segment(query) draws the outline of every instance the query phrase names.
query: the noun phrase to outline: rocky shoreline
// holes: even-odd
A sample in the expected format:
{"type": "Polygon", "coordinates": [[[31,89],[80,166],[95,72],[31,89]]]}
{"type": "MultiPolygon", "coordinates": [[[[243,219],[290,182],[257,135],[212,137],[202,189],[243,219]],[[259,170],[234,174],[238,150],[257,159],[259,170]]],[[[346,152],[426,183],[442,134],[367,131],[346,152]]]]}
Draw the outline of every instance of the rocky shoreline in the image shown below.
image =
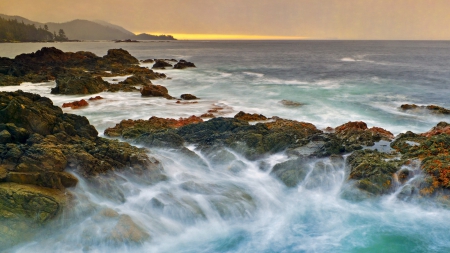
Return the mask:
{"type": "MultiPolygon", "coordinates": [[[[37,229],[56,219],[77,204],[77,199],[71,193],[81,177],[98,194],[114,202],[124,202],[124,195],[117,172],[144,184],[154,184],[167,179],[162,166],[147,148],[162,148],[175,150],[202,163],[202,158],[185,146],[194,144],[196,151],[218,163],[230,164],[230,169],[238,171],[242,169],[241,165],[233,163],[233,157],[228,150],[238,153],[250,161],[260,161],[271,155],[284,152],[290,159],[271,166],[261,162],[259,168],[270,173],[288,187],[297,187],[309,172],[308,162],[327,157],[335,167],[346,167],[346,182],[352,186],[353,191],[341,192],[343,197],[353,201],[390,194],[401,188],[398,198],[405,201],[420,201],[431,198],[437,205],[450,206],[450,124],[442,122],[426,133],[407,132],[395,136],[387,130],[377,127],[368,128],[365,122],[349,122],[335,128],[319,129],[311,123],[242,112],[237,113],[233,118],[215,117],[220,108],[213,109],[203,115],[177,119],[152,117],[147,120],[124,120],[105,130],[104,135],[110,138],[101,138],[86,117],[65,113],[48,98],[34,94],[17,91],[13,92],[0,92],[0,232],[4,235],[0,239],[0,245],[15,245],[19,234],[22,241],[32,237],[37,229]],[[146,147],[138,148],[128,143],[146,147]],[[206,121],[202,118],[213,118],[206,121]]],[[[167,77],[148,68],[138,66],[139,61],[123,49],[111,49],[105,57],[99,57],[89,52],[66,53],[54,48],[44,48],[35,53],[19,55],[14,59],[0,58],[0,86],[17,85],[24,81],[39,82],[55,80],[57,85],[51,92],[57,94],[93,94],[105,91],[114,92],[118,91],[141,92],[142,96],[173,98],[164,86],[154,85],[151,81],[167,77]],[[110,77],[120,75],[131,75],[125,80],[114,85],[104,81],[101,77],[110,77]]],[[[117,242],[139,242],[151,238],[127,216],[120,215],[113,210],[100,210],[99,215],[104,219],[108,217],[116,220],[121,232],[110,236],[117,242]]],[[[196,67],[193,63],[182,60],[154,59],[145,62],[155,63],[154,68],[174,67],[169,62],[177,62],[174,68],[196,67]]],[[[83,99],[66,105],[73,108],[87,104],[83,99]]],[[[446,114],[448,109],[432,107],[421,108],[446,114]]],[[[198,98],[190,94],[182,94],[182,100],[193,100],[198,98]]],[[[416,109],[418,106],[406,105],[400,108],[404,110],[416,109]]],[[[288,106],[301,106],[297,102],[287,101],[288,106]]],[[[327,173],[325,168],[318,168],[323,173],[327,173]]]]}

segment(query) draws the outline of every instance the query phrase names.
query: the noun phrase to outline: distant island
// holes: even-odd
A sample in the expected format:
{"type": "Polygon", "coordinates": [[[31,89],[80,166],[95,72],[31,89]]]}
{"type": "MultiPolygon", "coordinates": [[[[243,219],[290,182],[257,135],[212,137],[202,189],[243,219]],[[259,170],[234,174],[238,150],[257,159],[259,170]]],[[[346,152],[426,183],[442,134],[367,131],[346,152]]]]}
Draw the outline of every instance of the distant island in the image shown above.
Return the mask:
{"type": "Polygon", "coordinates": [[[176,40],[172,35],[153,35],[144,33],[137,35],[120,26],[99,20],[90,21],[86,20],[75,20],[63,23],[41,23],[30,20],[20,16],[11,16],[0,14],[0,42],[24,42],[47,41],[92,40],[118,40],[122,41],[129,40],[176,40]]]}

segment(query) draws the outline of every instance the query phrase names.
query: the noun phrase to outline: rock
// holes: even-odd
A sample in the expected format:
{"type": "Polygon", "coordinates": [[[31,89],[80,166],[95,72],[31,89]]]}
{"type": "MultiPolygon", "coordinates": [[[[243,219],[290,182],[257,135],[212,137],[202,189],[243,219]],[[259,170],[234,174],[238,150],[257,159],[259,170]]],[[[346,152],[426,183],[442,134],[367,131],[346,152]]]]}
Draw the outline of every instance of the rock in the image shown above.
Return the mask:
{"type": "Polygon", "coordinates": [[[214,114],[210,113],[205,113],[200,116],[202,118],[215,118],[214,114]]]}
{"type": "Polygon", "coordinates": [[[179,97],[181,97],[181,99],[186,100],[193,100],[198,99],[197,97],[191,94],[183,94],[179,97]]]}
{"type": "MultiPolygon", "coordinates": [[[[78,109],[78,108],[87,106],[90,104],[85,100],[83,99],[79,101],[76,101],[68,103],[63,103],[62,107],[64,108],[69,107],[73,109],[78,109]]],[[[88,99],[91,100],[93,99],[88,99]]]]}
{"type": "MultiPolygon", "coordinates": [[[[17,91],[15,92],[0,92],[0,137],[6,142],[0,142],[0,234],[1,232],[0,245],[5,247],[30,238],[42,227],[58,217],[67,208],[71,206],[72,200],[67,188],[77,186],[78,180],[71,172],[75,172],[83,178],[91,192],[104,196],[114,202],[124,202],[123,182],[113,172],[119,172],[126,177],[143,184],[151,184],[165,179],[161,166],[156,159],[147,155],[147,151],[116,140],[111,140],[98,137],[98,133],[85,117],[71,114],[66,114],[49,99],[35,94],[17,91]]],[[[133,241],[144,240],[147,236],[125,218],[116,228],[117,234],[113,236],[114,240],[133,241]]]]}
{"type": "Polygon", "coordinates": [[[105,81],[100,77],[92,77],[91,75],[84,73],[72,73],[70,74],[64,74],[60,75],[56,78],[56,82],[57,86],[51,90],[51,94],[63,94],[67,95],[86,94],[92,94],[99,93],[107,89],[109,85],[109,83],[105,81]]]}
{"type": "Polygon", "coordinates": [[[415,104],[404,104],[400,106],[400,109],[405,110],[403,111],[412,110],[418,111],[419,110],[427,110],[435,114],[441,114],[446,115],[450,114],[450,110],[443,107],[442,107],[435,105],[419,106],[415,104]]]}
{"type": "Polygon", "coordinates": [[[100,100],[104,99],[104,98],[100,96],[95,96],[97,97],[91,97],[87,100],[91,101],[100,100]]]}
{"type": "Polygon", "coordinates": [[[31,238],[39,227],[61,214],[68,203],[71,195],[59,190],[40,187],[31,185],[27,185],[12,183],[0,183],[0,232],[2,235],[0,238],[0,245],[5,248],[31,238]]]}
{"type": "Polygon", "coordinates": [[[393,174],[399,170],[403,162],[399,160],[392,160],[393,156],[391,155],[370,150],[355,151],[347,160],[350,171],[349,179],[356,180],[356,187],[371,194],[376,195],[385,194],[391,191],[393,179],[393,174]]]}
{"type": "Polygon", "coordinates": [[[425,133],[420,134],[421,136],[430,137],[442,134],[449,134],[450,136],[450,124],[449,124],[445,122],[441,122],[439,123],[429,131],[425,133]]]}
{"type": "Polygon", "coordinates": [[[173,99],[173,97],[168,94],[168,90],[164,86],[158,85],[154,85],[150,84],[144,86],[140,89],[141,95],[144,97],[163,97],[167,99],[173,99]]]}
{"type": "Polygon", "coordinates": [[[291,160],[281,163],[275,165],[270,173],[275,175],[279,179],[288,187],[295,187],[300,182],[304,180],[309,171],[308,160],[304,158],[296,158],[298,159],[291,160]]]}
{"type": "Polygon", "coordinates": [[[174,65],[174,69],[184,69],[190,67],[196,67],[194,63],[185,61],[186,60],[180,60],[179,62],[174,65]]]}
{"type": "Polygon", "coordinates": [[[10,133],[6,130],[4,130],[0,132],[0,143],[8,143],[12,141],[12,137],[10,133]]]}
{"type": "Polygon", "coordinates": [[[235,115],[234,118],[246,121],[264,121],[268,118],[261,114],[255,114],[257,113],[252,114],[246,113],[242,111],[241,111],[235,115]]]}
{"type": "Polygon", "coordinates": [[[149,239],[150,235],[146,232],[133,221],[130,216],[126,215],[120,215],[117,224],[111,229],[110,234],[110,239],[117,243],[130,242],[135,243],[139,243],[149,239]]]}
{"type": "Polygon", "coordinates": [[[172,67],[172,65],[163,60],[156,60],[155,64],[153,65],[152,69],[165,69],[167,67],[172,67]]]}
{"type": "Polygon", "coordinates": [[[292,107],[299,107],[305,105],[303,104],[295,101],[287,100],[281,100],[280,103],[285,106],[292,107]]]}
{"type": "Polygon", "coordinates": [[[152,63],[156,62],[152,59],[145,59],[147,60],[143,60],[140,62],[145,63],[152,63]]]}
{"type": "Polygon", "coordinates": [[[349,122],[340,126],[335,129],[335,135],[343,141],[343,147],[344,145],[347,152],[355,150],[362,149],[362,146],[373,146],[377,142],[381,140],[389,141],[390,142],[394,137],[392,133],[379,127],[375,127],[368,129],[366,123],[360,121],[358,122],[349,122]]]}
{"type": "Polygon", "coordinates": [[[123,65],[139,64],[139,61],[125,50],[121,49],[109,49],[106,56],[103,57],[103,59],[112,63],[119,63],[123,65]]]}
{"type": "Polygon", "coordinates": [[[190,124],[194,124],[199,123],[204,121],[200,117],[192,116],[188,118],[172,119],[165,118],[152,117],[148,120],[124,120],[122,121],[114,127],[106,129],[104,133],[106,136],[115,137],[132,138],[136,138],[145,133],[152,133],[156,132],[160,130],[164,130],[178,128],[190,124]]]}
{"type": "MultiPolygon", "coordinates": [[[[58,86],[52,91],[56,94],[92,94],[97,93],[105,89],[101,86],[102,80],[97,78],[100,76],[108,76],[134,74],[145,75],[146,78],[153,79],[166,78],[165,74],[157,73],[147,68],[138,66],[138,60],[122,49],[110,49],[105,57],[99,57],[92,53],[83,51],[74,53],[70,52],[64,52],[53,47],[45,47],[34,53],[17,55],[16,59],[0,58],[0,86],[13,85],[18,85],[23,82],[44,82],[57,79],[58,86]]],[[[107,83],[102,83],[107,87],[107,83]]]]}

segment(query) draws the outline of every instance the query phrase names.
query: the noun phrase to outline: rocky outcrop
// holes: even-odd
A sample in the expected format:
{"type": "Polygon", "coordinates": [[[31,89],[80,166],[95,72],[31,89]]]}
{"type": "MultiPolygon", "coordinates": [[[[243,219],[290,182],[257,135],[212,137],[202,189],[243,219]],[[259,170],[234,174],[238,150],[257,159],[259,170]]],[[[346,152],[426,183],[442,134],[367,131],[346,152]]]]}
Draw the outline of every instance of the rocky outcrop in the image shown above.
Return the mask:
{"type": "Polygon", "coordinates": [[[121,122],[121,129],[128,129],[134,134],[127,134],[122,130],[122,132],[117,132],[113,129],[107,129],[104,135],[113,136],[120,136],[142,141],[149,140],[154,140],[147,138],[139,138],[140,135],[146,135],[153,138],[156,136],[161,139],[168,138],[176,140],[181,146],[184,142],[197,144],[199,149],[203,150],[207,150],[214,146],[225,146],[236,150],[242,153],[250,159],[258,159],[265,155],[302,146],[309,142],[308,138],[316,134],[322,133],[314,125],[307,123],[276,118],[273,122],[263,123],[259,123],[255,125],[251,125],[246,121],[228,118],[215,118],[203,123],[200,118],[196,118],[195,124],[190,123],[174,128],[160,124],[158,129],[152,128],[148,129],[140,128],[141,130],[134,132],[136,128],[133,124],[141,122],[135,121],[121,122]],[[168,132],[167,129],[174,129],[168,132]],[[133,126],[126,126],[129,124],[133,126]]]}
{"type": "Polygon", "coordinates": [[[56,79],[57,85],[51,92],[55,94],[93,94],[106,90],[109,85],[100,78],[101,76],[130,75],[141,76],[150,80],[165,78],[165,74],[157,73],[147,68],[136,66],[140,62],[125,50],[121,49],[110,49],[105,57],[99,57],[92,53],[83,51],[74,53],[62,51],[53,47],[49,48],[45,47],[35,53],[18,55],[15,59],[0,58],[0,86],[13,85],[18,85],[23,82],[43,82],[56,79]]]}
{"type": "MultiPolygon", "coordinates": [[[[73,109],[79,109],[77,108],[88,106],[89,104],[86,100],[82,99],[83,100],[66,103],[63,103],[62,107],[65,108],[69,107],[73,109]]],[[[91,100],[90,98],[89,100],[91,100]]]]}
{"type": "Polygon", "coordinates": [[[168,91],[166,87],[159,85],[148,84],[148,85],[143,86],[140,90],[142,96],[145,97],[163,97],[167,99],[173,99],[173,97],[168,94],[168,91]]]}
{"type": "Polygon", "coordinates": [[[280,103],[285,106],[290,107],[299,107],[305,105],[299,102],[288,100],[281,100],[280,103]]]}
{"type": "Polygon", "coordinates": [[[366,123],[360,121],[358,122],[349,122],[335,128],[335,133],[336,137],[342,140],[342,144],[347,152],[350,152],[354,150],[358,150],[363,148],[363,146],[373,146],[377,142],[381,140],[389,141],[390,142],[394,137],[392,133],[384,129],[377,127],[368,128],[366,123]]]}
{"type": "MultiPolygon", "coordinates": [[[[164,178],[162,168],[157,160],[148,156],[145,150],[137,148],[126,143],[100,138],[96,130],[85,117],[63,113],[61,109],[53,104],[50,99],[34,94],[18,91],[16,92],[0,92],[0,193],[0,219],[9,224],[14,224],[19,228],[22,221],[32,218],[31,225],[36,226],[51,219],[60,213],[69,196],[66,189],[77,185],[78,179],[70,173],[74,171],[83,177],[93,189],[98,189],[98,192],[114,201],[122,201],[120,190],[114,187],[115,179],[111,172],[118,171],[148,183],[156,182],[164,178]],[[15,223],[16,217],[19,222],[15,223]]],[[[15,225],[9,227],[7,234],[17,233],[15,225]]],[[[4,229],[0,224],[0,230],[4,229]]]]}
{"type": "Polygon", "coordinates": [[[370,150],[359,150],[350,155],[347,160],[350,171],[349,179],[355,180],[357,188],[374,195],[378,195],[387,193],[392,189],[393,183],[393,174],[398,171],[403,162],[400,160],[395,160],[395,155],[388,154],[370,150]]]}
{"type": "Polygon", "coordinates": [[[56,79],[56,87],[51,90],[51,94],[63,94],[67,95],[86,94],[94,94],[99,93],[107,89],[107,87],[110,85],[100,77],[92,77],[91,75],[84,73],[72,73],[68,74],[63,74],[59,75],[56,79]]]}
{"type": "Polygon", "coordinates": [[[180,60],[179,62],[174,65],[174,69],[182,69],[196,67],[194,63],[185,61],[186,60],[180,60]]]}
{"type": "Polygon", "coordinates": [[[195,95],[189,94],[182,94],[180,97],[181,99],[186,100],[193,100],[198,99],[195,95]]]}
{"type": "Polygon", "coordinates": [[[152,59],[148,59],[144,60],[141,60],[142,63],[152,63],[156,62],[152,59]]]}
{"type": "Polygon", "coordinates": [[[167,67],[172,67],[172,65],[163,60],[156,60],[154,65],[153,65],[152,69],[165,69],[167,67]]]}
{"type": "Polygon", "coordinates": [[[402,104],[399,108],[405,111],[407,111],[411,110],[412,111],[428,111],[434,114],[439,114],[446,115],[450,114],[450,110],[443,107],[438,106],[434,105],[421,106],[414,104],[402,104]]]}
{"type": "Polygon", "coordinates": [[[241,111],[235,115],[234,118],[237,119],[247,121],[263,121],[268,120],[266,119],[268,118],[261,114],[255,114],[257,113],[252,114],[246,113],[242,111],[241,111]]]}
{"type": "Polygon", "coordinates": [[[151,133],[156,132],[162,130],[173,129],[181,127],[190,124],[194,124],[204,122],[200,117],[192,116],[188,118],[175,119],[152,117],[147,120],[124,120],[115,126],[111,128],[106,129],[104,133],[106,136],[113,137],[122,137],[128,139],[134,139],[145,133],[151,133]]]}

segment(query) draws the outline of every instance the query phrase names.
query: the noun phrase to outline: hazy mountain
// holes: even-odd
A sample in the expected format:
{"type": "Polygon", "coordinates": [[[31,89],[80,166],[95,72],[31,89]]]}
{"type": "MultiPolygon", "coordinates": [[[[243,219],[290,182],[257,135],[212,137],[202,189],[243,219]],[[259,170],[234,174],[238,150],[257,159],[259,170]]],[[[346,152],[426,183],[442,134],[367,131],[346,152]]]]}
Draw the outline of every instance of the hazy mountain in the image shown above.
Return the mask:
{"type": "Polygon", "coordinates": [[[141,34],[138,36],[122,27],[104,21],[98,20],[94,21],[82,20],[77,19],[69,22],[59,23],[50,22],[46,23],[35,22],[19,16],[11,16],[0,14],[1,18],[14,20],[15,19],[19,22],[24,22],[24,24],[33,24],[37,27],[43,27],[47,25],[50,32],[54,32],[58,33],[59,29],[63,29],[67,37],[71,40],[123,40],[127,39],[136,40],[173,40],[173,37],[164,35],[161,36],[145,34],[141,34]]]}
{"type": "Polygon", "coordinates": [[[120,26],[109,23],[105,21],[99,20],[94,20],[92,21],[101,25],[116,29],[126,34],[133,35],[135,34],[131,32],[120,26]]]}
{"type": "Polygon", "coordinates": [[[91,21],[85,20],[73,20],[73,21],[62,23],[46,23],[50,31],[59,31],[59,29],[63,29],[65,32],[68,38],[72,39],[83,40],[104,40],[127,39],[132,39],[135,34],[129,33],[125,33],[117,29],[102,25],[91,21]]]}
{"type": "Polygon", "coordinates": [[[29,19],[24,18],[20,16],[12,16],[1,14],[0,13],[0,17],[7,20],[17,20],[19,22],[23,22],[25,24],[35,24],[37,28],[38,27],[41,26],[43,27],[44,25],[45,24],[41,23],[29,20],[29,19]]]}

